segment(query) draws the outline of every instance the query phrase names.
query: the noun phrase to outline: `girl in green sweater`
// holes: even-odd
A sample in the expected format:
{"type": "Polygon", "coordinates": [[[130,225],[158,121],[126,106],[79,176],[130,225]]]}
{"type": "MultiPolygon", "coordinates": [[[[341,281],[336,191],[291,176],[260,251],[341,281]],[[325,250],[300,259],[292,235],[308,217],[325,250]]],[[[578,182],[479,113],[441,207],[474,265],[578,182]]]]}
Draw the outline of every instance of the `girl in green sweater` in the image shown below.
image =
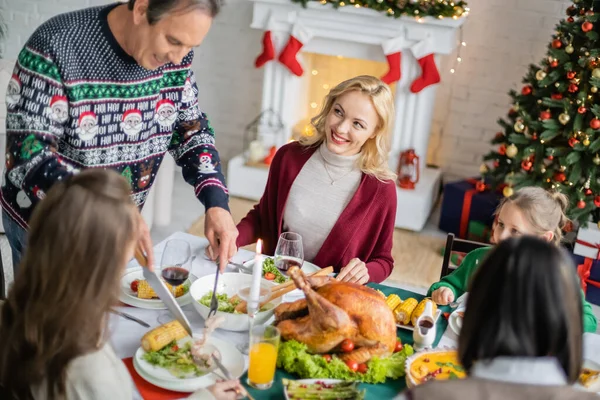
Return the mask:
{"type": "MultiPolygon", "coordinates": [[[[532,235],[540,237],[558,246],[562,238],[562,229],[568,221],[565,212],[568,205],[568,199],[563,193],[551,193],[541,188],[535,187],[525,187],[511,196],[503,200],[496,211],[497,219],[494,226],[492,238],[492,243],[497,243],[510,237],[525,235],[532,235]]],[[[452,302],[466,292],[471,278],[491,248],[487,247],[475,250],[467,254],[461,263],[460,267],[431,286],[428,293],[437,304],[444,305],[452,302]]],[[[583,298],[584,332],[596,332],[597,323],[590,304],[583,298]]]]}

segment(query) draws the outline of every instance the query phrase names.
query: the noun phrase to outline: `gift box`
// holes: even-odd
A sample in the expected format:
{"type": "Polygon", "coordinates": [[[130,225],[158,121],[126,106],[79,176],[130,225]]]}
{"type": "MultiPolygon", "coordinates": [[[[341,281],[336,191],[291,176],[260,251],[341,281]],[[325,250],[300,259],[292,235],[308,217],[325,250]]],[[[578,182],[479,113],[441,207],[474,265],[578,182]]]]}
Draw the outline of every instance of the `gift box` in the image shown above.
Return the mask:
{"type": "MultiPolygon", "coordinates": [[[[487,187],[482,191],[478,191],[476,187],[478,180],[474,179],[468,179],[460,181],[448,183],[444,186],[444,192],[439,227],[442,231],[453,233],[458,237],[464,239],[468,239],[469,222],[476,221],[489,229],[493,226],[494,213],[501,199],[501,194],[491,190],[487,187]]],[[[481,235],[484,232],[478,230],[481,235]]]]}
{"type": "Polygon", "coordinates": [[[469,221],[468,228],[467,239],[473,241],[484,243],[490,243],[492,232],[492,228],[482,222],[478,221],[469,221]]]}
{"type": "Polygon", "coordinates": [[[600,305],[600,230],[596,224],[589,223],[587,227],[582,227],[578,230],[577,237],[573,250],[574,256],[574,260],[577,266],[577,272],[581,281],[582,288],[586,296],[586,300],[594,304],[600,305]]]}

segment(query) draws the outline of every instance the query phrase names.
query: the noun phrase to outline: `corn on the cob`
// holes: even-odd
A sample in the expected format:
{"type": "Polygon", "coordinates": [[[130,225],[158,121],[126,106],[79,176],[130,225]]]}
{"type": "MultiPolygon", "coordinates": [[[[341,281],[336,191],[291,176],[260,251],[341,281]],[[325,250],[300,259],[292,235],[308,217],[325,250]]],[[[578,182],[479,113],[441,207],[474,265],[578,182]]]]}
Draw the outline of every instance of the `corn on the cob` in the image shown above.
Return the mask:
{"type": "Polygon", "coordinates": [[[408,298],[402,302],[394,310],[394,314],[397,322],[401,324],[407,325],[411,320],[411,316],[418,303],[416,299],[412,298],[408,298]]]}
{"type": "MultiPolygon", "coordinates": [[[[143,299],[148,299],[157,298],[158,296],[146,280],[140,280],[138,283],[137,297],[143,299]]],[[[181,297],[184,293],[184,285],[178,285],[175,290],[175,297],[181,297]]],[[[165,282],[165,283],[169,290],[172,290],[172,286],[165,282]]]]}
{"type": "Polygon", "coordinates": [[[397,295],[396,294],[392,294],[388,296],[386,300],[386,303],[388,306],[392,311],[402,302],[401,298],[397,295]]]}
{"type": "Polygon", "coordinates": [[[432,312],[435,316],[435,314],[437,310],[437,305],[429,298],[424,298],[417,306],[414,310],[411,316],[411,322],[414,326],[415,325],[417,320],[423,313],[425,309],[427,302],[431,302],[432,304],[432,312]]]}
{"type": "Polygon", "coordinates": [[[175,320],[158,327],[150,331],[143,336],[141,341],[143,349],[146,351],[156,351],[161,349],[173,341],[178,340],[186,336],[187,332],[177,320],[175,320]]]}

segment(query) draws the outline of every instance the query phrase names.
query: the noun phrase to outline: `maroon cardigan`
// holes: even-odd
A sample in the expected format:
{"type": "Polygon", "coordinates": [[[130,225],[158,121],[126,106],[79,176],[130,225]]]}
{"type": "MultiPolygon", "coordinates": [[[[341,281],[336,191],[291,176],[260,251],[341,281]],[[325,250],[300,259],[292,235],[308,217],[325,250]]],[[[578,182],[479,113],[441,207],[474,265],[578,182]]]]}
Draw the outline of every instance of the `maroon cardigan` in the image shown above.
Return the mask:
{"type": "MultiPolygon", "coordinates": [[[[358,189],[338,219],[313,261],[318,267],[333,266],[337,272],[353,258],[358,258],[366,263],[370,277],[370,282],[381,282],[391,274],[393,267],[393,259],[391,254],[396,211],[396,188],[392,181],[382,182],[372,176],[363,174],[358,189]]],[[[293,182],[316,148],[304,147],[295,141],[281,147],[277,152],[270,167],[268,179],[264,193],[260,201],[237,226],[239,233],[237,240],[238,247],[256,242],[259,238],[263,240],[264,253],[270,255],[274,253],[279,236],[282,232],[284,208],[293,182]]]]}

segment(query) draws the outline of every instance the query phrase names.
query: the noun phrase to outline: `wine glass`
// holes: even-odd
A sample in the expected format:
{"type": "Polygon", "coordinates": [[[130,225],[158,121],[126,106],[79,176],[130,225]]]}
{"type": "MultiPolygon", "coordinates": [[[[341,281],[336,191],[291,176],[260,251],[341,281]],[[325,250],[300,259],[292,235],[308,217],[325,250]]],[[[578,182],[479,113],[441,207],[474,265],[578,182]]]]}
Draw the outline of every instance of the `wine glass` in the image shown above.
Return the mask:
{"type": "MultiPolygon", "coordinates": [[[[174,297],[176,297],[176,288],[184,283],[189,277],[191,266],[191,250],[189,244],[185,241],[177,239],[171,239],[166,244],[162,254],[160,266],[161,275],[164,281],[171,285],[171,290],[174,297]]],[[[158,319],[159,323],[163,324],[172,320],[173,318],[169,311],[161,313],[158,319]]]]}
{"type": "Polygon", "coordinates": [[[293,232],[285,232],[280,235],[274,255],[275,259],[275,264],[278,269],[283,275],[287,275],[287,271],[293,266],[302,267],[304,259],[302,238],[300,234],[293,232]]]}
{"type": "MultiPolygon", "coordinates": [[[[271,295],[271,287],[261,283],[259,291],[258,300],[252,301],[251,294],[251,286],[247,286],[243,287],[236,292],[238,296],[247,303],[247,312],[249,319],[249,336],[254,326],[255,317],[259,310],[260,305],[267,301],[271,295]]],[[[242,353],[248,355],[249,353],[250,337],[247,343],[239,344],[237,347],[242,353]]]]}

